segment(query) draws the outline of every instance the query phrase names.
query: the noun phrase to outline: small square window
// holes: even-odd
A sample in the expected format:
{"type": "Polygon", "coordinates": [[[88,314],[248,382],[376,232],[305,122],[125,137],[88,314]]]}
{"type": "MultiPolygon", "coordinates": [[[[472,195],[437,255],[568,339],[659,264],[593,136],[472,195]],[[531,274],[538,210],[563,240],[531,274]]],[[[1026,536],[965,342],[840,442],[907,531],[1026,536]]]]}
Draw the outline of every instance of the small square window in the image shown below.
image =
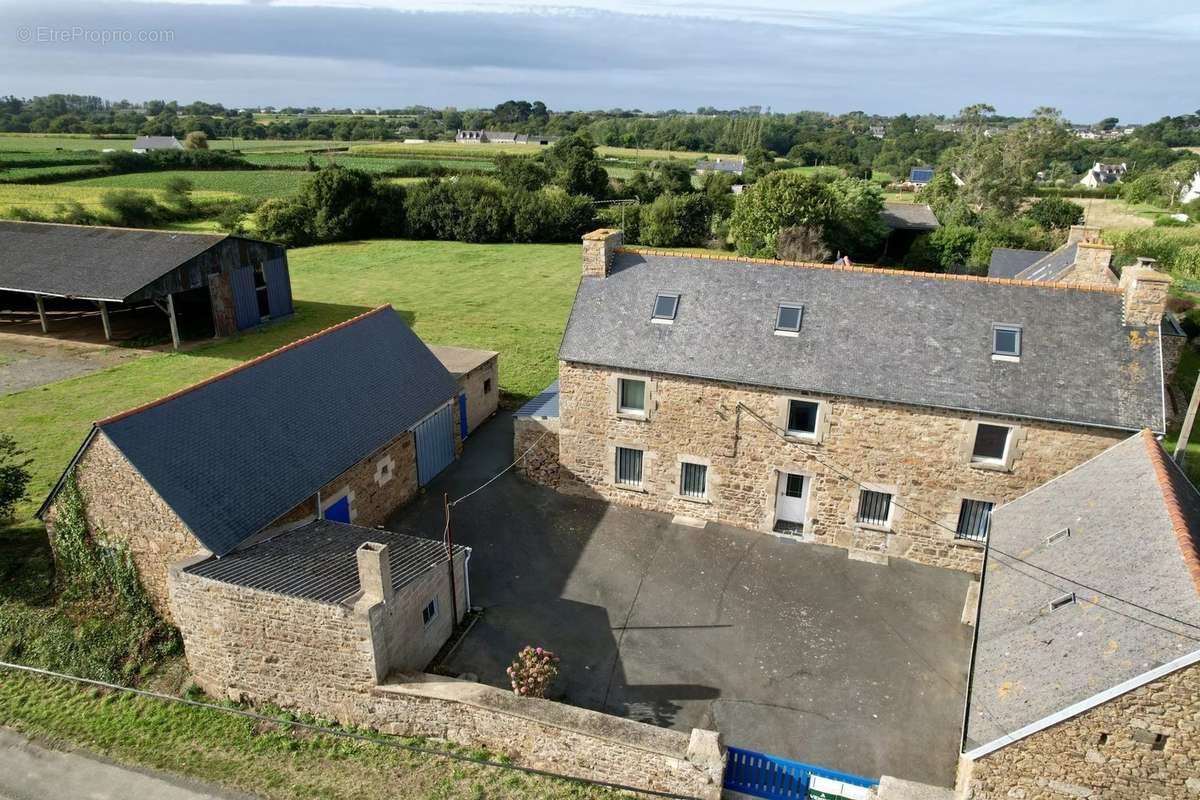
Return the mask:
{"type": "Polygon", "coordinates": [[[803,311],[803,305],[781,304],[778,308],[775,328],[776,332],[789,333],[799,332],[801,326],[803,311]]]}
{"type": "Polygon", "coordinates": [[[483,392],[485,395],[491,393],[492,382],[490,378],[485,378],[483,385],[483,392]]]}
{"type": "Polygon", "coordinates": [[[956,530],[956,538],[981,542],[986,541],[990,527],[990,517],[994,504],[986,501],[963,499],[960,509],[960,513],[956,530]]]}
{"type": "Polygon", "coordinates": [[[1009,438],[1011,427],[979,423],[976,427],[976,434],[972,454],[972,460],[976,462],[1004,464],[1007,458],[1009,438]]]}
{"type": "Polygon", "coordinates": [[[670,322],[674,320],[676,316],[680,296],[677,294],[658,294],[654,306],[653,319],[670,322]]]}
{"type": "Polygon", "coordinates": [[[993,355],[1012,357],[1019,357],[1021,353],[1021,346],[1022,330],[1020,326],[999,324],[994,324],[992,329],[993,333],[993,355]]]}
{"type": "Polygon", "coordinates": [[[706,493],[707,465],[682,462],[681,467],[680,494],[685,497],[696,498],[704,498],[706,493]]]}
{"type": "Polygon", "coordinates": [[[819,403],[811,401],[789,400],[787,424],[787,433],[791,435],[812,437],[816,435],[819,403]]]}
{"type": "Polygon", "coordinates": [[[630,379],[619,379],[619,386],[618,411],[624,413],[645,414],[645,402],[646,386],[645,381],[630,379]]]}
{"type": "Polygon", "coordinates": [[[856,517],[856,522],[878,526],[889,526],[891,521],[893,495],[885,492],[863,489],[860,494],[858,510],[856,517]]]}
{"type": "Polygon", "coordinates": [[[435,597],[423,608],[422,613],[423,624],[427,626],[435,620],[438,614],[438,599],[435,597]]]}
{"type": "Polygon", "coordinates": [[[640,487],[642,483],[643,461],[643,451],[629,448],[617,447],[616,452],[615,479],[617,484],[636,487],[640,487]]]}

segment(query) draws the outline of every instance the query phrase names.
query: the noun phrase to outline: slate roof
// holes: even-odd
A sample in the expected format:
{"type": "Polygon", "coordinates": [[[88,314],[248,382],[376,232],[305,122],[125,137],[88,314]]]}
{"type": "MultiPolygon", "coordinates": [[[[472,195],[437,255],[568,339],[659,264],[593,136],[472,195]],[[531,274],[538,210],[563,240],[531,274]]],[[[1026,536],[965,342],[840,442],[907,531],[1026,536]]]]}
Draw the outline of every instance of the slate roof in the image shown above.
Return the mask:
{"type": "Polygon", "coordinates": [[[30,222],[0,221],[0,289],[50,295],[119,302],[178,266],[208,250],[228,237],[223,234],[203,234],[30,222]]]}
{"type": "Polygon", "coordinates": [[[927,204],[913,203],[896,203],[886,202],[880,216],[885,225],[894,230],[932,231],[939,227],[939,222],[931,207],[927,204]]]}
{"type": "Polygon", "coordinates": [[[1127,439],[1066,474],[994,510],[980,606],[965,750],[985,745],[1200,648],[1200,632],[1048,574],[1037,566],[1192,624],[1200,624],[1200,496],[1147,430],[1127,439]],[[1049,602],[1075,591],[1078,602],[1050,611],[1049,602]],[[1067,528],[1071,534],[1047,543],[1047,537],[1067,528]],[[1016,562],[1003,554],[1015,555],[1029,563],[1016,562]]]}
{"type": "Polygon", "coordinates": [[[1014,278],[1023,271],[1046,256],[1050,255],[1050,251],[1044,251],[1010,248],[997,248],[992,249],[987,276],[995,278],[1014,278]]]}
{"type": "Polygon", "coordinates": [[[1017,279],[1041,281],[1056,281],[1075,264],[1077,253],[1077,244],[1067,244],[1049,253],[1016,275],[1017,279]]]}
{"type": "Polygon", "coordinates": [[[978,278],[824,265],[794,265],[625,250],[618,251],[609,277],[582,277],[560,349],[560,359],[615,368],[665,373],[769,387],[1127,429],[1163,429],[1162,365],[1157,341],[1122,325],[1122,297],[1115,289],[1021,285],[978,278]],[[1019,364],[991,359],[993,322],[1023,326],[1023,353],[1019,364]],[[798,338],[773,335],[779,303],[803,304],[803,326],[798,338]],[[658,292],[680,293],[675,324],[651,324],[651,311],[658,292]]]}
{"type": "MultiPolygon", "coordinates": [[[[333,604],[345,603],[356,598],[360,590],[356,551],[362,543],[371,542],[387,545],[393,590],[399,590],[436,566],[448,562],[445,544],[441,541],[393,531],[374,529],[324,520],[317,520],[270,539],[235,551],[222,558],[212,557],[183,569],[185,573],[233,585],[304,599],[333,604]]],[[[467,548],[455,544],[454,555],[465,552],[467,548]]]]}
{"type": "Polygon", "coordinates": [[[702,160],[697,163],[696,169],[740,174],[744,171],[745,163],[743,159],[718,159],[714,160],[702,160]]]}
{"type": "Polygon", "coordinates": [[[314,494],[323,485],[392,440],[457,395],[457,383],[391,306],[384,306],[241,365],[173,395],[96,423],[184,522],[205,548],[220,557],[314,494]]]}
{"type": "Polygon", "coordinates": [[[540,393],[525,404],[520,409],[514,413],[514,417],[532,417],[544,419],[554,419],[559,417],[559,382],[555,381],[540,393]]]}
{"type": "Polygon", "coordinates": [[[456,379],[487,363],[498,356],[498,352],[445,345],[429,345],[429,348],[442,364],[456,379]]]}
{"type": "Polygon", "coordinates": [[[131,149],[138,150],[171,149],[182,149],[182,144],[175,136],[140,136],[135,139],[131,149]]]}

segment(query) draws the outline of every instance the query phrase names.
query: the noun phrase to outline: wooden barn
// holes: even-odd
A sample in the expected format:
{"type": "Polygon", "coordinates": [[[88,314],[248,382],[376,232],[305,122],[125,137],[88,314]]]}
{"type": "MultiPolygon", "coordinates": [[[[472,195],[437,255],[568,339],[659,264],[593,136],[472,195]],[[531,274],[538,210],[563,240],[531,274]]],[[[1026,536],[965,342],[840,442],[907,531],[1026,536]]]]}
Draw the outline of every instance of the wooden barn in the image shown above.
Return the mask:
{"type": "Polygon", "coordinates": [[[0,330],[36,322],[44,334],[61,325],[59,333],[85,335],[90,328],[80,328],[81,322],[97,318],[106,340],[146,336],[167,326],[176,349],[183,338],[225,336],[292,313],[293,307],[286,251],[281,245],[236,236],[27,222],[0,221],[0,330]],[[120,335],[114,336],[114,319],[118,315],[122,322],[120,335]]]}

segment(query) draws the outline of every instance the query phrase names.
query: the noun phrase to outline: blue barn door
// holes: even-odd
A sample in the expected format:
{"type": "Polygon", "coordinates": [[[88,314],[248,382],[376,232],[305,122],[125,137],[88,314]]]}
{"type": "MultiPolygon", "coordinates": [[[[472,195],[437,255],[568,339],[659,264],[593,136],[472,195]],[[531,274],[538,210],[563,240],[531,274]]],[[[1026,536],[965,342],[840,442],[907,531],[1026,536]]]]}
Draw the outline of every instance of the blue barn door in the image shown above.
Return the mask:
{"type": "Polygon", "coordinates": [[[459,412],[459,419],[460,439],[464,441],[468,438],[467,397],[465,393],[461,393],[458,398],[459,412]]]}
{"type": "Polygon", "coordinates": [[[350,508],[349,497],[347,496],[340,499],[326,508],[323,514],[324,519],[335,522],[350,523],[350,508]]]}
{"type": "Polygon", "coordinates": [[[230,275],[230,283],[232,290],[237,328],[242,330],[259,325],[261,321],[255,284],[253,267],[248,266],[234,269],[230,275]]]}
{"type": "Polygon", "coordinates": [[[285,258],[281,256],[267,261],[264,266],[264,278],[267,288],[269,312],[272,319],[276,319],[293,313],[293,304],[288,267],[285,258]]]}
{"type": "Polygon", "coordinates": [[[414,428],[419,485],[423,486],[427,484],[454,460],[455,452],[453,429],[453,406],[448,402],[443,408],[428,417],[414,428]]]}

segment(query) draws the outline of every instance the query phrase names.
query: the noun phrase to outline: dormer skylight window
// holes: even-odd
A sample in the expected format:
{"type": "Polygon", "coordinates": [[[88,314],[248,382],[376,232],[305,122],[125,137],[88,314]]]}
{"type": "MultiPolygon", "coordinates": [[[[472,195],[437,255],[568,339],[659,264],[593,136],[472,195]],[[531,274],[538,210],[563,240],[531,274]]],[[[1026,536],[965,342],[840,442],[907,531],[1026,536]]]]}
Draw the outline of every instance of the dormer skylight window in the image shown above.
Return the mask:
{"type": "Polygon", "coordinates": [[[652,322],[663,324],[671,324],[675,319],[678,308],[680,295],[671,293],[660,293],[656,297],[652,318],[652,322]]]}
{"type": "Polygon", "coordinates": [[[1022,328],[1018,325],[994,323],[992,327],[993,345],[992,354],[994,360],[1018,361],[1021,355],[1022,335],[1022,328]]]}
{"type": "Polygon", "coordinates": [[[779,304],[775,328],[776,335],[791,336],[798,336],[802,324],[803,306],[798,304],[779,304]]]}

